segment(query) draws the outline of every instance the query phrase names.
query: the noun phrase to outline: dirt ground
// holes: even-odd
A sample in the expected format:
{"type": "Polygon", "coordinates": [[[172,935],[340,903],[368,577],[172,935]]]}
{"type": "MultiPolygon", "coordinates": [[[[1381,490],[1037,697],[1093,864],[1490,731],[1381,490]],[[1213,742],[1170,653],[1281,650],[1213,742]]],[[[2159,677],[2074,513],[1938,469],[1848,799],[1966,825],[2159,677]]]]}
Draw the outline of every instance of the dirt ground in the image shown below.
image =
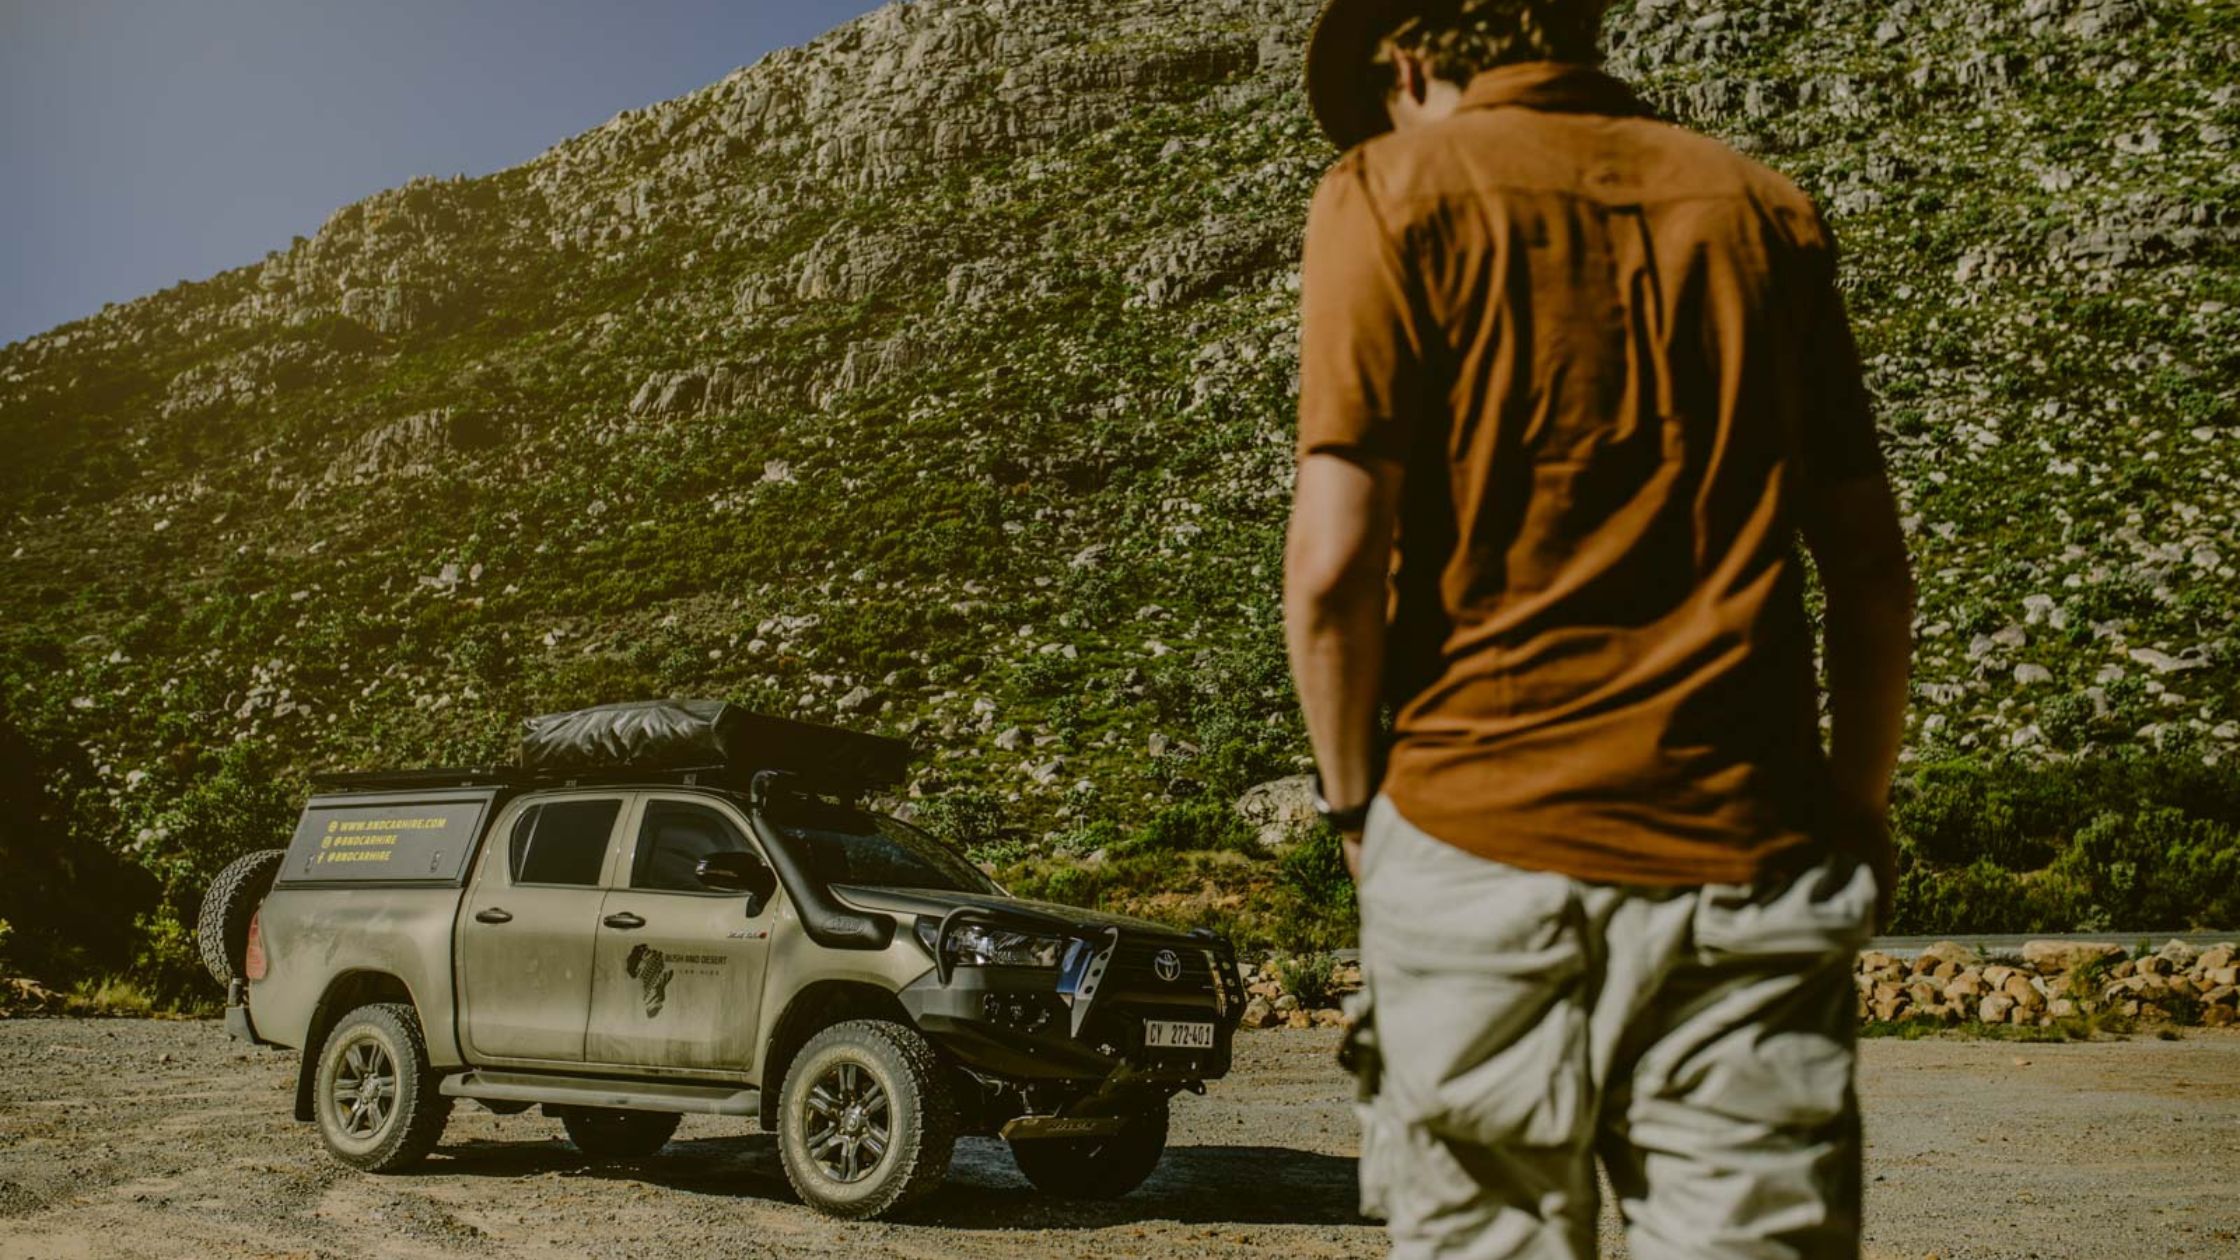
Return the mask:
{"type": "MultiPolygon", "coordinates": [[[[1238,1071],[1204,1097],[1177,1100],[1175,1146],[1146,1188],[1115,1204],[1071,1206],[1034,1195],[995,1142],[966,1141],[946,1189],[905,1224],[839,1224],[800,1207],[787,1189],[772,1142],[744,1121],[691,1117],[662,1157],[588,1165],[536,1114],[502,1118],[462,1104],[438,1153],[419,1175],[381,1178],[351,1172],[323,1156],[315,1132],[288,1119],[292,1074],[285,1055],[230,1044],[215,1023],[25,1020],[0,1023],[0,1259],[69,1257],[838,1256],[1368,1256],[1380,1253],[1381,1233],[1352,1214],[1353,1134],[1328,1032],[1251,1033],[1240,1041],[1238,1071]]],[[[1862,1084],[1869,1120],[1869,1255],[1889,1259],[2240,1257],[2240,1034],[2194,1033],[2174,1043],[2150,1039],[2077,1045],[1872,1041],[1865,1046],[1862,1084]]]]}

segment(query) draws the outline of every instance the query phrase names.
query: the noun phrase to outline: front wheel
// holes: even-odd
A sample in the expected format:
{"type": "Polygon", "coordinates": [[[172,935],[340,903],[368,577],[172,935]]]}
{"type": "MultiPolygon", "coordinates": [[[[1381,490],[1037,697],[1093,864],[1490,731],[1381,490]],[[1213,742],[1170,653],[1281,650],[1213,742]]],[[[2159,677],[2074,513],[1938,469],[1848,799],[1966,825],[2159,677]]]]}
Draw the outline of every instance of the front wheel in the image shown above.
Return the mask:
{"type": "Polygon", "coordinates": [[[413,1007],[399,1002],[363,1006],[347,1014],[332,1028],[321,1049],[315,1079],[315,1111],[324,1143],[336,1159],[376,1174],[401,1171],[418,1163],[435,1147],[447,1122],[453,1099],[440,1094],[439,1077],[430,1066],[420,1025],[413,1007]]]}
{"type": "Polygon", "coordinates": [[[779,1135],[782,1161],[790,1183],[805,1202],[828,1215],[847,1218],[881,1217],[902,1209],[931,1191],[945,1177],[954,1144],[957,1117],[946,1076],[930,1042],[907,1026],[877,1019],[839,1023],[818,1033],[801,1050],[786,1075],[780,1104],[779,1135]]]}
{"type": "Polygon", "coordinates": [[[1022,1174],[1041,1191],[1062,1199],[1096,1200],[1117,1198],[1137,1188],[1148,1178],[1162,1156],[1168,1137],[1168,1103],[1164,1100],[1129,1117],[1118,1134],[1089,1138],[1026,1138],[1009,1143],[1014,1160],[1022,1174]]]}
{"type": "Polygon", "coordinates": [[[570,1140],[583,1154],[595,1158],[640,1158],[656,1154],[670,1141],[682,1120],[681,1114],[611,1109],[578,1109],[563,1113],[562,1121],[570,1140]]]}

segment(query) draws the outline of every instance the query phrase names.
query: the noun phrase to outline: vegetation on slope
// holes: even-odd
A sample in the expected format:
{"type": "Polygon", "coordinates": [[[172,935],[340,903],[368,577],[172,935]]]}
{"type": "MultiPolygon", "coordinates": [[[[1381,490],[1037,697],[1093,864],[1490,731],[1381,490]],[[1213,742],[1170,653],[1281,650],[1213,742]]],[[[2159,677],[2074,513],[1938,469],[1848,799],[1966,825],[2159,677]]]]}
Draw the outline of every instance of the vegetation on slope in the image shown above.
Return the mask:
{"type": "MultiPolygon", "coordinates": [[[[953,0],[895,6],[679,100],[623,115],[522,167],[475,180],[421,181],[353,206],[265,262],[123,305],[0,351],[1,739],[10,745],[0,841],[0,913],[16,963],[53,979],[128,969],[170,993],[194,982],[183,931],[210,872],[283,833],[311,768],[494,760],[523,714],[644,695],[710,695],[911,737],[923,755],[904,799],[1027,890],[1213,924],[1292,950],[1341,940],[1351,908],[1326,847],[1266,855],[1226,809],[1243,788],[1303,766],[1274,609],[1296,364],[1293,265],[1303,203],[1327,160],[1293,87],[1308,3],[1041,5],[1006,18],[953,0]]],[[[2240,684],[2232,635],[2240,447],[2240,163],[2240,20],[2229,6],[2123,0],[1941,6],[1643,0],[1612,15],[1613,64],[1663,108],[1790,171],[1834,219],[1923,584],[1920,674],[1901,817],[1910,855],[1901,928],[2230,925],[2240,684]]]]}

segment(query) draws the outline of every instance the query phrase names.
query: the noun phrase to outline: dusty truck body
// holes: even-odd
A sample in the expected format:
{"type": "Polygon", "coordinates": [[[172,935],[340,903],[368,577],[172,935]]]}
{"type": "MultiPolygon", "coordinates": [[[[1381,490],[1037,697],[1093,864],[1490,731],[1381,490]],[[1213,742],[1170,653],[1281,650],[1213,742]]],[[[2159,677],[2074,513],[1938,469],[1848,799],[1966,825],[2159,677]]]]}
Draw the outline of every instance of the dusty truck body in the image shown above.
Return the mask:
{"type": "Polygon", "coordinates": [[[644,1155],[659,1149],[685,1112],[754,1116],[778,1134],[787,1174],[807,1202],[836,1215],[874,1216],[902,1207],[939,1183],[957,1134],[1001,1134],[1030,1180],[1055,1193],[1093,1198],[1126,1192],[1148,1175],[1164,1145],[1169,1098],[1225,1074],[1242,995],[1232,951],[1216,936],[1011,897],[932,837],[850,803],[855,792],[900,774],[900,746],[823,727],[671,706],[621,706],[563,717],[592,723],[669,722],[668,735],[622,737],[591,756],[501,770],[434,770],[319,779],[285,853],[261,858],[272,883],[221,876],[213,903],[240,939],[204,947],[235,956],[226,1021],[238,1037],[302,1051],[295,1109],[343,1160],[376,1172],[407,1167],[431,1149],[456,1098],[510,1113],[541,1105],[589,1155],[644,1155]]]}

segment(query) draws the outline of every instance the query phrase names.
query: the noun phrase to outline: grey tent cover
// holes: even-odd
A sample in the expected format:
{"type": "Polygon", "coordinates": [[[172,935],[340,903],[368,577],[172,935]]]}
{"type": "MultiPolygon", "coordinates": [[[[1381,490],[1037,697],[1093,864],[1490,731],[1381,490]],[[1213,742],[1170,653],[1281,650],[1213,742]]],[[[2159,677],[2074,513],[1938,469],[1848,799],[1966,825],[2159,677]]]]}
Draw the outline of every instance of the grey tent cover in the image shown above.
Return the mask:
{"type": "Polygon", "coordinates": [[[742,776],[764,768],[792,772],[825,789],[845,789],[888,785],[902,780],[910,753],[907,743],[832,727],[756,714],[726,702],[711,700],[661,700],[620,703],[526,719],[519,756],[522,769],[543,774],[590,773],[718,768],[742,776]]]}

